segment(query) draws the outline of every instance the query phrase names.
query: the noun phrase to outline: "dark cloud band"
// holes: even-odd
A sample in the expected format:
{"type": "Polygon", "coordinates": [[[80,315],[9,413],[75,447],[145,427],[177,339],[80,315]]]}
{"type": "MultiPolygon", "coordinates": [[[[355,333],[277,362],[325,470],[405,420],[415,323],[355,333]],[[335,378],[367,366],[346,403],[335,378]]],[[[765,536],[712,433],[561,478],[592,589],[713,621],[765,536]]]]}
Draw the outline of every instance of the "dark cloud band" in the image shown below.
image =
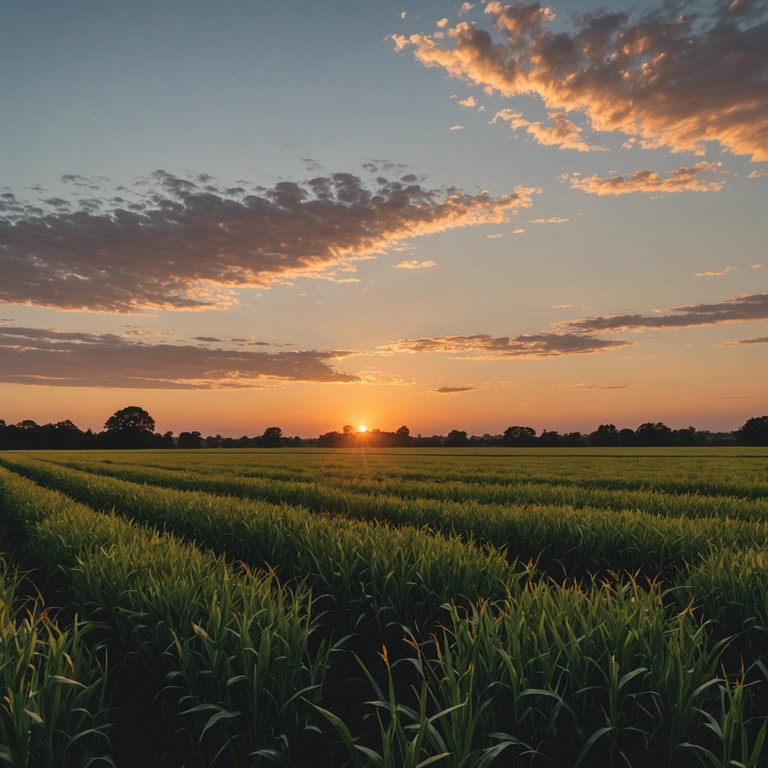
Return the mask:
{"type": "Polygon", "coordinates": [[[204,389],[253,387],[263,385],[265,380],[328,382],[355,382],[359,377],[334,371],[332,363],[351,354],[344,351],[305,351],[257,352],[176,344],[150,344],[128,340],[111,334],[68,332],[47,329],[0,326],[0,382],[60,386],[114,387],[154,389],[204,389]]]}
{"type": "Polygon", "coordinates": [[[224,307],[234,302],[233,288],[264,287],[306,275],[341,281],[336,272],[350,269],[354,260],[371,257],[406,239],[475,224],[503,222],[513,209],[529,205],[533,189],[522,189],[502,197],[425,188],[409,175],[393,181],[380,176],[369,186],[356,176],[345,173],[313,178],[302,184],[284,181],[271,187],[221,187],[204,174],[191,181],[160,171],[138,183],[139,194],[104,195],[79,198],[74,205],[51,200],[31,205],[6,192],[0,198],[0,301],[77,310],[133,312],[146,308],[186,310],[224,307]]]}
{"type": "Polygon", "coordinates": [[[717,303],[688,305],[676,307],[667,312],[652,315],[630,314],[615,314],[583,318],[564,323],[559,327],[581,332],[621,331],[629,329],[668,329],[768,320],[768,292],[741,296],[717,303]]]}

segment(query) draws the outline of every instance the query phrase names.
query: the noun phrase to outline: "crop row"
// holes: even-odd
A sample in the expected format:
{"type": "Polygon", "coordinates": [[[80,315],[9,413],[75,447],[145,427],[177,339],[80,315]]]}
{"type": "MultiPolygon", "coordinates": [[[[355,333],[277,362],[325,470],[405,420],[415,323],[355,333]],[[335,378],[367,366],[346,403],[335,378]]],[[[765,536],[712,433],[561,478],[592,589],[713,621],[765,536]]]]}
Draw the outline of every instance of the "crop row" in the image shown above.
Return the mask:
{"type": "Polygon", "coordinates": [[[667,517],[717,517],[768,523],[768,500],[718,496],[706,496],[699,493],[671,494],[655,491],[628,491],[582,487],[570,484],[515,483],[511,484],[471,484],[448,481],[375,480],[370,478],[332,478],[312,481],[280,480],[273,477],[249,476],[205,472],[172,470],[134,464],[104,464],[67,460],[64,465],[139,482],[150,482],[188,490],[201,490],[261,499],[275,503],[297,504],[319,511],[349,514],[370,505],[371,498],[417,500],[421,503],[432,501],[441,504],[473,504],[481,515],[491,505],[569,506],[575,509],[599,509],[616,512],[632,510],[667,517]]]}
{"type": "Polygon", "coordinates": [[[32,587],[17,570],[2,562],[0,566],[0,690],[3,698],[0,707],[0,764],[22,768],[45,768],[49,766],[83,764],[92,758],[108,761],[109,745],[106,731],[108,724],[104,700],[105,686],[99,662],[83,641],[90,628],[75,620],[69,628],[61,627],[47,609],[40,594],[25,595],[32,587]]]}
{"type": "MultiPolygon", "coordinates": [[[[44,576],[62,579],[68,605],[88,621],[97,622],[114,657],[125,660],[145,702],[159,698],[171,729],[194,735],[190,748],[209,766],[218,757],[230,764],[243,765],[258,761],[248,756],[256,751],[292,748],[314,715],[310,706],[327,666],[327,652],[321,649],[311,658],[308,647],[312,630],[309,595],[301,589],[294,592],[279,585],[271,574],[239,572],[220,558],[173,538],[135,525],[123,518],[102,514],[0,468],[0,500],[5,537],[25,562],[35,565],[44,576]]],[[[63,764],[57,758],[43,765],[63,764]]]]}
{"type": "Polygon", "coordinates": [[[568,587],[518,578],[501,560],[454,539],[308,515],[300,510],[248,507],[240,500],[123,484],[125,508],[134,518],[177,531],[254,564],[259,539],[265,537],[319,592],[333,593],[352,627],[359,612],[384,610],[387,621],[405,625],[409,643],[393,652],[404,659],[392,665],[394,635],[382,653],[389,676],[381,685],[370,675],[379,730],[361,743],[345,721],[329,711],[325,654],[312,659],[308,652],[312,630],[306,593],[280,587],[272,576],[244,575],[206,551],[108,514],[102,514],[3,470],[0,474],[0,500],[7,533],[26,558],[63,576],[71,603],[108,628],[107,641],[160,690],[170,724],[192,731],[205,764],[249,764],[249,751],[281,746],[287,759],[301,760],[295,742],[312,717],[304,698],[319,703],[356,766],[413,768],[431,759],[451,768],[493,765],[534,766],[565,764],[697,765],[701,753],[714,765],[757,765],[766,731],[754,719],[761,684],[752,685],[754,667],[737,683],[719,676],[720,650],[690,608],[676,608],[657,587],[642,589],[634,582],[568,587]],[[418,600],[467,594],[475,590],[480,599],[445,606],[439,631],[434,608],[424,614],[418,600]],[[497,569],[490,580],[482,581],[485,568],[497,569]],[[429,622],[420,634],[416,628],[420,617],[429,622]]]}
{"type": "Polygon", "coordinates": [[[243,501],[237,498],[174,490],[102,477],[15,456],[2,463],[44,485],[60,490],[96,509],[116,511],[161,530],[167,530],[253,567],[267,566],[277,570],[285,579],[306,579],[316,593],[327,596],[331,603],[323,607],[339,615],[353,617],[353,626],[376,625],[382,632],[391,621],[415,623],[425,628],[434,626],[446,598],[500,597],[513,574],[506,560],[498,553],[451,536],[435,534],[409,526],[400,529],[337,517],[316,516],[298,508],[243,501]]]}
{"type": "Polygon", "coordinates": [[[141,464],[158,468],[209,471],[219,474],[255,475],[276,480],[317,480],[319,474],[331,484],[343,479],[364,483],[372,479],[399,482],[450,482],[484,486],[522,484],[563,485],[622,491],[654,491],[669,494],[720,496],[764,500],[768,494],[768,471],[761,456],[732,458],[727,454],[713,452],[681,457],[666,455],[662,458],[638,454],[595,457],[551,456],[500,456],[464,451],[460,457],[444,451],[437,455],[403,452],[328,453],[284,450],[280,451],[234,452],[206,451],[158,453],[146,452],[128,457],[118,454],[82,454],[80,461],[141,464]]]}
{"type": "MultiPolygon", "coordinates": [[[[510,560],[537,561],[538,568],[557,576],[580,577],[611,571],[641,572],[652,578],[680,573],[709,554],[725,547],[739,550],[762,546],[768,541],[768,526],[739,520],[667,518],[631,511],[619,513],[597,509],[577,509],[567,506],[524,506],[474,505],[339,492],[332,494],[337,503],[325,506],[306,496],[298,496],[313,511],[329,509],[344,519],[328,520],[326,515],[312,516],[303,508],[277,504],[284,494],[276,490],[273,503],[210,495],[210,491],[224,492],[228,482],[200,476],[131,468],[113,470],[143,482],[133,482],[104,474],[93,474],[17,456],[4,462],[42,483],[60,489],[99,509],[116,508],[133,515],[145,515],[154,525],[171,527],[208,544],[222,534],[222,519],[237,520],[237,529],[224,544],[235,556],[250,562],[297,563],[295,549],[284,543],[270,544],[277,529],[285,537],[288,530],[302,530],[308,538],[345,540],[338,531],[349,528],[348,518],[385,521],[400,527],[403,535],[428,537],[426,533],[409,532],[411,525],[444,533],[448,539],[438,539],[429,558],[442,563],[448,556],[445,542],[459,536],[466,541],[482,541],[504,549],[510,560]],[[291,526],[276,527],[276,519],[292,520],[291,526]],[[205,489],[181,492],[177,488],[205,489]],[[206,518],[206,530],[197,521],[206,518]],[[247,537],[241,530],[254,529],[247,537]],[[267,524],[269,531],[255,530],[267,524]]],[[[235,486],[243,494],[269,491],[269,482],[242,480],[235,486]]],[[[369,558],[376,563],[376,545],[372,543],[369,558]]],[[[491,589],[487,578],[477,582],[491,589]]],[[[494,565],[491,571],[497,579],[498,570],[494,565]]],[[[472,568],[472,578],[482,579],[472,568]]],[[[386,528],[376,534],[381,539],[386,528]]]]}

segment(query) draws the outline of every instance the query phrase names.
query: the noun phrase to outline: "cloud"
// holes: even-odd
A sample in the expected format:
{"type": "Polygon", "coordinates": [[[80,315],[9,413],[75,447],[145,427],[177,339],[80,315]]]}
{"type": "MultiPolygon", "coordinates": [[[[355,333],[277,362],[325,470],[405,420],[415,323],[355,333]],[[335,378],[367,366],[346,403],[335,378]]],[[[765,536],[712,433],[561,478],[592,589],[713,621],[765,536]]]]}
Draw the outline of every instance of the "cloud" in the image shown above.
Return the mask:
{"type": "Polygon", "coordinates": [[[747,179],[754,180],[761,178],[766,175],[766,171],[762,169],[758,169],[750,172],[747,179]]]}
{"type": "Polygon", "coordinates": [[[711,11],[687,12],[686,3],[670,2],[642,6],[641,16],[601,9],[577,17],[569,30],[553,27],[555,13],[538,3],[504,5],[493,0],[484,6],[492,31],[463,20],[447,30],[443,39],[430,34],[393,35],[396,50],[409,49],[423,66],[440,68],[450,75],[510,98],[522,95],[537,95],[550,112],[582,113],[595,131],[619,132],[636,139],[644,148],[661,147],[704,154],[706,142],[717,142],[728,151],[760,161],[768,160],[768,91],[766,87],[766,58],[768,50],[768,11],[762,2],[717,2],[711,11]]]}
{"type": "Polygon", "coordinates": [[[723,276],[732,272],[738,271],[739,267],[733,266],[728,266],[721,269],[715,270],[710,270],[702,272],[694,273],[694,277],[716,277],[723,276]]]}
{"type": "Polygon", "coordinates": [[[538,218],[531,221],[530,223],[535,224],[557,224],[566,223],[572,221],[568,218],[558,217],[551,217],[547,218],[538,218]]]}
{"type": "Polygon", "coordinates": [[[498,360],[513,358],[538,358],[557,357],[581,354],[592,354],[631,345],[630,341],[600,339],[588,334],[564,332],[545,332],[536,334],[523,334],[516,337],[494,337],[489,334],[479,334],[458,336],[444,336],[403,340],[381,348],[381,351],[389,353],[398,352],[457,354],[466,359],[498,360]]]}
{"type": "Polygon", "coordinates": [[[734,346],[745,345],[764,344],[768,344],[768,337],[752,337],[734,341],[725,343],[719,346],[734,346]]]}
{"type": "Polygon", "coordinates": [[[205,389],[258,387],[266,380],[329,382],[357,381],[358,377],[337,372],[332,367],[333,362],[352,354],[345,351],[294,351],[273,353],[245,351],[176,344],[149,344],[130,340],[111,334],[85,333],[35,328],[0,326],[0,381],[7,383],[32,384],[52,386],[164,389],[205,389]]]}
{"type": "Polygon", "coordinates": [[[448,129],[453,132],[463,130],[463,126],[459,124],[455,124],[448,129]]]}
{"type": "Polygon", "coordinates": [[[458,101],[459,105],[464,108],[473,108],[477,106],[477,101],[472,95],[464,99],[458,101]]]}
{"type": "Polygon", "coordinates": [[[578,319],[559,324],[558,328],[579,332],[622,331],[632,329],[668,329],[768,320],[768,293],[744,295],[717,303],[688,305],[671,308],[666,314],[649,315],[633,314],[615,314],[578,319]]]}
{"type": "Polygon", "coordinates": [[[411,238],[479,224],[504,223],[512,211],[530,205],[533,189],[521,188],[508,195],[493,197],[487,192],[466,195],[454,189],[441,190],[426,188],[410,173],[393,182],[380,175],[369,186],[355,175],[344,173],[315,177],[302,184],[282,181],[270,188],[250,187],[244,182],[234,187],[221,186],[203,175],[191,180],[160,171],[138,181],[133,198],[85,197],[71,210],[29,204],[10,193],[0,194],[0,301],[65,309],[130,313],[149,308],[184,310],[220,308],[236,303],[236,289],[248,287],[262,288],[303,277],[335,280],[337,270],[349,271],[356,260],[374,257],[411,238]]]}
{"type": "Polygon", "coordinates": [[[504,236],[504,234],[500,232],[496,232],[498,233],[494,233],[486,235],[486,239],[502,239],[504,236]]]}
{"type": "Polygon", "coordinates": [[[564,112],[552,112],[548,114],[549,125],[538,121],[528,121],[520,113],[510,109],[502,109],[495,114],[490,123],[495,124],[500,121],[508,122],[512,130],[524,130],[540,144],[544,145],[557,146],[564,149],[571,149],[583,152],[594,151],[605,151],[605,148],[588,143],[583,136],[583,129],[569,120],[564,112]]]}
{"type": "Polygon", "coordinates": [[[444,386],[433,391],[440,394],[455,394],[477,390],[477,387],[448,386],[444,386]]]}
{"type": "Polygon", "coordinates": [[[551,386],[555,388],[572,389],[590,391],[599,391],[616,390],[632,388],[635,385],[628,385],[624,384],[616,385],[610,384],[592,385],[588,385],[584,383],[579,383],[577,384],[552,384],[551,386]]]}
{"type": "Polygon", "coordinates": [[[394,265],[393,268],[398,269],[425,269],[434,267],[437,263],[433,260],[426,260],[420,262],[416,260],[404,260],[394,265]]]}
{"type": "Polygon", "coordinates": [[[668,177],[663,178],[649,169],[638,171],[631,174],[608,177],[591,176],[582,178],[577,176],[570,177],[570,187],[596,195],[618,195],[641,192],[671,193],[685,191],[710,192],[720,191],[725,184],[721,181],[705,181],[699,178],[702,173],[715,171],[723,165],[719,162],[701,162],[689,167],[681,167],[673,170],[668,177]]]}

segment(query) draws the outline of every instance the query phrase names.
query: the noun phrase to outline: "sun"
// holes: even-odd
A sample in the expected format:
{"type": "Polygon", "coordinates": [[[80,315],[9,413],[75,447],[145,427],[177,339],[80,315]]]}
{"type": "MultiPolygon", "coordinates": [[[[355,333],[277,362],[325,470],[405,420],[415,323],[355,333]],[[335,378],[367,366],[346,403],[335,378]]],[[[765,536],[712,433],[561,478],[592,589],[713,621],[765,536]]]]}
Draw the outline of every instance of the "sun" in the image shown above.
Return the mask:
{"type": "Polygon", "coordinates": [[[368,431],[368,427],[365,425],[363,424],[358,427],[358,432],[360,433],[364,433],[368,431]]]}

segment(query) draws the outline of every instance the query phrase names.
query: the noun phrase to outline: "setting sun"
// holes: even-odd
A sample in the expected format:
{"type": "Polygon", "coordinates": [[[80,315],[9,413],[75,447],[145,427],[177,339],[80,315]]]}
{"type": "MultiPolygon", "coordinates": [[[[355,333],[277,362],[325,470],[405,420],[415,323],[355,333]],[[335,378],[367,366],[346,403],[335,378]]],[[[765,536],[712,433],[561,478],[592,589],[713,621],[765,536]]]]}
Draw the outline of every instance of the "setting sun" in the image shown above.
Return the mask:
{"type": "Polygon", "coordinates": [[[368,429],[366,425],[360,425],[358,428],[358,432],[360,433],[364,433],[367,432],[368,429]]]}

